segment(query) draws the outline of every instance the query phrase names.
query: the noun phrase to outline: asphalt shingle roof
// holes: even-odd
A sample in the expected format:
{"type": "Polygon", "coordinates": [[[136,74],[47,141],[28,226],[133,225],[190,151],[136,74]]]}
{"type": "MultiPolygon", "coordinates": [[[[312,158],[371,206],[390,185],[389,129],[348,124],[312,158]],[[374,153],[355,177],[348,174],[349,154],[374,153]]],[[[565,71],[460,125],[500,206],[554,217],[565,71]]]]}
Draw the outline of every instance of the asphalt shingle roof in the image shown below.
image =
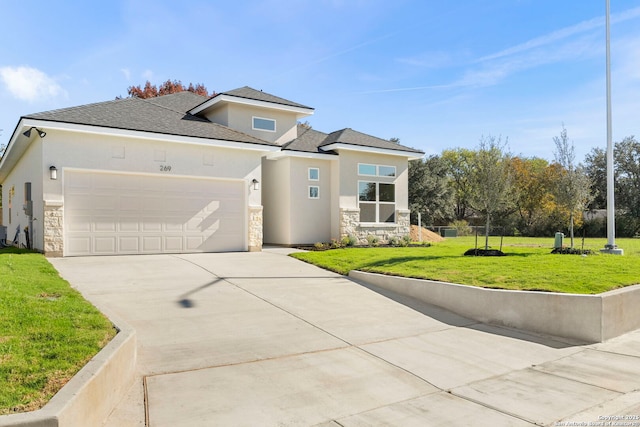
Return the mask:
{"type": "Polygon", "coordinates": [[[339,143],[364,147],[380,148],[392,150],[413,152],[417,154],[423,154],[422,151],[369,135],[350,129],[345,129],[326,134],[307,127],[303,125],[298,125],[298,137],[283,146],[283,150],[299,151],[304,152],[321,152],[321,148],[335,143],[339,143]]]}
{"type": "Polygon", "coordinates": [[[204,138],[273,146],[277,145],[211,122],[207,119],[184,113],[208,98],[186,91],[154,98],[145,99],[135,98],[128,98],[55,110],[24,116],[25,118],[94,126],[181,136],[204,138]]]}
{"type": "Polygon", "coordinates": [[[257,90],[247,86],[222,93],[215,95],[226,95],[255,100],[262,101],[284,105],[296,107],[313,110],[313,108],[282,98],[269,94],[260,90],[257,90]]]}

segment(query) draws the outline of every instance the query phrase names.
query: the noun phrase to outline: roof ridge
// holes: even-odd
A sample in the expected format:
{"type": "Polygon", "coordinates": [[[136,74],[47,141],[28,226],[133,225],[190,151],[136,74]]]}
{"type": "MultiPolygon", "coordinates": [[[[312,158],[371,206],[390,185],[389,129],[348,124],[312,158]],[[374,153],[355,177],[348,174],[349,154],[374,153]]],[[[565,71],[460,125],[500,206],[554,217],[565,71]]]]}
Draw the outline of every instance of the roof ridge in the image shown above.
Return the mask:
{"type": "MultiPolygon", "coordinates": [[[[195,116],[189,113],[189,111],[179,111],[166,106],[155,103],[153,100],[162,97],[178,95],[184,92],[189,92],[187,91],[178,92],[155,97],[146,98],[132,97],[141,101],[146,102],[156,107],[165,109],[166,110],[174,112],[178,114],[195,116]]],[[[196,96],[200,96],[201,95],[193,94],[196,96]]],[[[201,116],[196,116],[199,117],[201,116]]]]}

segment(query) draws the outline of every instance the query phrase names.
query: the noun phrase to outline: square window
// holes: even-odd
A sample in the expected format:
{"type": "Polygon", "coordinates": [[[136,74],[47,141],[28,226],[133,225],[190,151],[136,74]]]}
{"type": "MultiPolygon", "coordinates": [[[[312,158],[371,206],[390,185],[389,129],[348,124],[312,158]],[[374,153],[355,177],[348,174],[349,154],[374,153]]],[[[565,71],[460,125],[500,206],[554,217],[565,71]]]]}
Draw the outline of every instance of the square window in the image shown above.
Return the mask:
{"type": "Polygon", "coordinates": [[[308,189],[308,197],[311,199],[318,199],[320,198],[320,194],[319,196],[320,191],[318,186],[309,186],[308,189]]]}
{"type": "Polygon", "coordinates": [[[358,183],[359,189],[359,201],[376,201],[376,182],[368,182],[362,181],[358,183]]]}
{"type": "Polygon", "coordinates": [[[251,127],[255,130],[262,130],[266,131],[275,132],[276,130],[276,121],[272,119],[263,118],[257,117],[253,117],[253,127],[251,127]]]}
{"type": "Polygon", "coordinates": [[[309,168],[308,171],[308,179],[312,181],[319,181],[319,169],[317,168],[309,168]]]}
{"type": "Polygon", "coordinates": [[[360,213],[360,221],[365,222],[376,223],[376,203],[359,203],[360,213]]]}
{"type": "Polygon", "coordinates": [[[358,173],[359,175],[372,176],[376,176],[376,167],[375,165],[367,164],[358,164],[358,173]]]}
{"type": "Polygon", "coordinates": [[[390,223],[395,223],[395,204],[379,204],[379,222],[390,223]]]}
{"type": "Polygon", "coordinates": [[[395,202],[395,185],[393,184],[379,183],[379,202],[395,202]]]}

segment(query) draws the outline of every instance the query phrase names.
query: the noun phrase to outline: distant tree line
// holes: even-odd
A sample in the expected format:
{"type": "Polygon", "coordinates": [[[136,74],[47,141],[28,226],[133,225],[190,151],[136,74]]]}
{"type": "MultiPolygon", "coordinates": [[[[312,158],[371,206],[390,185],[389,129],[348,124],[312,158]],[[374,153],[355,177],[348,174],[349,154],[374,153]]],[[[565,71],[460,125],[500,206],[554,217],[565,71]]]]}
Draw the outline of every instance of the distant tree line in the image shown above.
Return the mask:
{"type": "MultiPolygon", "coordinates": [[[[575,228],[577,234],[592,237],[606,237],[606,218],[585,219],[584,212],[606,208],[606,154],[604,149],[595,148],[585,157],[584,164],[576,162],[572,143],[564,126],[559,136],[553,138],[556,148],[553,161],[535,157],[516,156],[509,153],[506,141],[502,143],[500,138],[483,137],[476,149],[457,148],[444,150],[440,155],[432,155],[409,163],[409,200],[412,224],[417,224],[417,212],[421,213],[422,225],[476,225],[501,227],[506,235],[551,236],[556,232],[564,232],[573,238],[575,228]]],[[[614,144],[616,223],[616,235],[620,237],[632,237],[640,234],[640,144],[632,135],[614,144]]]]}

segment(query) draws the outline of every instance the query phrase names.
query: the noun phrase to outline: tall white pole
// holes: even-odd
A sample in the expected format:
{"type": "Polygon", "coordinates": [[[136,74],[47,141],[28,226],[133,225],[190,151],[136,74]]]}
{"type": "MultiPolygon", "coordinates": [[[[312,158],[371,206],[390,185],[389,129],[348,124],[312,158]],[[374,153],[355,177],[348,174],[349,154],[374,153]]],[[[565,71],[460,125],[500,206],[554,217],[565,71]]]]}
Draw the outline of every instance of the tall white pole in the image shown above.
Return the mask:
{"type": "Polygon", "coordinates": [[[615,209],[614,186],[614,159],[612,137],[612,120],[611,97],[611,82],[610,59],[610,0],[606,0],[606,82],[607,122],[607,233],[608,241],[603,252],[618,254],[623,254],[622,249],[617,249],[615,242],[615,209]]]}

